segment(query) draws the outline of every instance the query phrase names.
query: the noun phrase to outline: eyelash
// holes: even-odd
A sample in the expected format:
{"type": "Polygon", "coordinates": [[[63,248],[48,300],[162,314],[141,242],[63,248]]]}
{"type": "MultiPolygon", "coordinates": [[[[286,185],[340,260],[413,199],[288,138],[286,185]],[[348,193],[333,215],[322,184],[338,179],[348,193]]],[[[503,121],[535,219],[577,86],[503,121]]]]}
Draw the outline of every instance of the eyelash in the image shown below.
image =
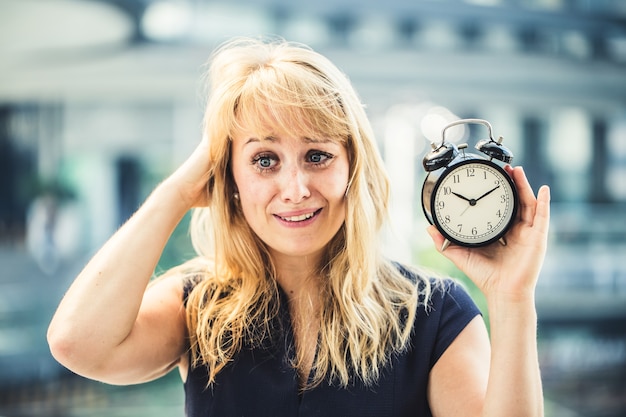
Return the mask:
{"type": "MultiPolygon", "coordinates": [[[[327,152],[319,151],[314,150],[307,153],[307,163],[311,164],[316,168],[322,168],[326,166],[335,156],[327,152]],[[312,161],[313,157],[318,157],[321,156],[321,160],[316,162],[312,161]]],[[[262,160],[269,159],[274,161],[278,161],[275,155],[271,153],[264,153],[266,152],[255,155],[252,159],[251,164],[260,172],[272,172],[275,168],[275,164],[269,167],[264,167],[259,165],[262,160]]]]}

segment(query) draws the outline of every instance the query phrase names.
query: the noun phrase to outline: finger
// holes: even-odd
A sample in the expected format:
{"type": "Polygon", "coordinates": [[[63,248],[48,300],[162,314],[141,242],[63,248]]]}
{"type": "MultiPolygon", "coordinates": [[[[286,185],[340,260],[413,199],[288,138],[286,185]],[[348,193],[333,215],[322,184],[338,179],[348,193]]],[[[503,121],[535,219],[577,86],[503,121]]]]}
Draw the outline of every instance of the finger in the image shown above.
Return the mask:
{"type": "Polygon", "coordinates": [[[443,236],[436,228],[434,225],[431,225],[427,227],[427,231],[431,238],[438,251],[441,247],[445,238],[443,236]]]}
{"type": "Polygon", "coordinates": [[[521,221],[528,224],[532,224],[535,216],[536,204],[536,200],[535,195],[523,169],[523,167],[516,167],[512,169],[512,176],[518,192],[518,196],[520,205],[520,209],[518,214],[521,221]]]}
{"type": "Polygon", "coordinates": [[[550,214],[550,189],[547,185],[543,185],[538,192],[537,199],[537,203],[535,212],[535,216],[533,222],[533,227],[545,234],[547,234],[549,228],[550,214]]]}
{"type": "Polygon", "coordinates": [[[445,238],[437,229],[433,224],[427,227],[427,231],[433,242],[436,250],[453,263],[460,269],[463,270],[463,262],[467,262],[467,257],[470,249],[452,244],[443,250],[442,246],[445,240],[445,238]]]}
{"type": "Polygon", "coordinates": [[[429,225],[427,231],[431,238],[437,251],[443,254],[450,259],[449,254],[459,248],[459,247],[452,244],[448,243],[445,250],[443,245],[446,238],[440,233],[434,225],[429,225]]]}

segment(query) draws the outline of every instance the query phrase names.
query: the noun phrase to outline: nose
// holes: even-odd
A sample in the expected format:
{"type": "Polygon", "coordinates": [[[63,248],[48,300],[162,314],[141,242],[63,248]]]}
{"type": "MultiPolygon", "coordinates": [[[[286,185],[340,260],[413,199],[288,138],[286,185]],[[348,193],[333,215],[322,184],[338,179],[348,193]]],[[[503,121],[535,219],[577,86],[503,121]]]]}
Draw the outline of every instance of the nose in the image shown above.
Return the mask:
{"type": "Polygon", "coordinates": [[[293,203],[298,203],[304,200],[310,196],[309,180],[309,176],[300,166],[291,166],[289,167],[284,167],[281,173],[280,185],[281,195],[281,200],[293,203]]]}

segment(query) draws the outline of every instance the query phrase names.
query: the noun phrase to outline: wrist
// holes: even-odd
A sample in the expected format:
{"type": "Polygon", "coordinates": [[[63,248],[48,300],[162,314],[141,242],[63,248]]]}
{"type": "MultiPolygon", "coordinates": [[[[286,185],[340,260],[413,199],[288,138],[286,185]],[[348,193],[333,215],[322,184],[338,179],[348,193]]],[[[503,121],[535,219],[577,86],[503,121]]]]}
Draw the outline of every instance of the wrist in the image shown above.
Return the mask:
{"type": "Polygon", "coordinates": [[[502,277],[498,277],[494,284],[485,286],[481,289],[488,303],[492,303],[498,305],[506,305],[517,306],[530,305],[534,306],[535,302],[536,285],[537,279],[533,279],[526,276],[515,276],[510,275],[502,277]]]}
{"type": "Polygon", "coordinates": [[[192,207],[188,197],[184,195],[180,188],[175,182],[168,178],[161,183],[154,189],[145,202],[147,209],[155,211],[160,216],[164,216],[171,217],[174,222],[178,223],[192,207]]]}
{"type": "Polygon", "coordinates": [[[535,306],[535,294],[534,290],[527,290],[529,291],[513,292],[498,292],[486,293],[484,294],[488,304],[500,305],[503,306],[520,307],[530,305],[535,306]]]}
{"type": "Polygon", "coordinates": [[[528,324],[536,327],[537,319],[537,315],[534,294],[531,294],[525,297],[495,297],[487,298],[487,305],[491,326],[495,328],[499,324],[516,327],[519,326],[523,327],[528,324]]]}

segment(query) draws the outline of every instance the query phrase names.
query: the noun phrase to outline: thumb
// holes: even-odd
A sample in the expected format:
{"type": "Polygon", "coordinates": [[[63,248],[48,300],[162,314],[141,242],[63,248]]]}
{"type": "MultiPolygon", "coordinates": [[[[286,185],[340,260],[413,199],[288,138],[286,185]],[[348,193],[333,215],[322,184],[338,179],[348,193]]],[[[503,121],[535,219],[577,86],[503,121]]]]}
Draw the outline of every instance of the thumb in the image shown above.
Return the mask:
{"type": "Polygon", "coordinates": [[[440,251],[440,249],[445,239],[443,236],[437,229],[434,225],[429,225],[426,230],[433,242],[438,251],[440,251]]]}

